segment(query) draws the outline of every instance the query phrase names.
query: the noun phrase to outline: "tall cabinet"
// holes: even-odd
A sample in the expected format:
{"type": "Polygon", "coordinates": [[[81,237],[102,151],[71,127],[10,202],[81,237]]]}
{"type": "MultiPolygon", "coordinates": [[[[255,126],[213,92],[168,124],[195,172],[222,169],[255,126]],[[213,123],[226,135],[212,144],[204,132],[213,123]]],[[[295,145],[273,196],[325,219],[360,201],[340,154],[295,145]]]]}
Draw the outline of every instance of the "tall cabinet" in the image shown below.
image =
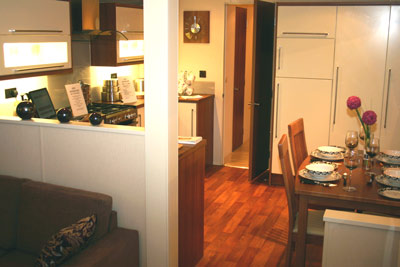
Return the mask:
{"type": "Polygon", "coordinates": [[[399,136],[400,132],[400,60],[400,6],[392,6],[391,9],[389,37],[387,56],[387,62],[385,76],[385,83],[383,101],[381,114],[380,133],[380,141],[381,150],[388,149],[393,149],[400,150],[400,140],[399,136]]]}
{"type": "Polygon", "coordinates": [[[308,150],[314,149],[321,144],[326,144],[329,139],[329,128],[330,102],[332,85],[336,12],[336,7],[328,6],[279,6],[278,11],[276,57],[276,67],[274,114],[272,164],[272,173],[281,173],[277,148],[280,137],[288,131],[288,124],[300,117],[304,118],[308,150]]]}
{"type": "Polygon", "coordinates": [[[383,89],[385,77],[385,70],[386,56],[390,10],[390,6],[339,6],[337,14],[337,24],[334,78],[334,94],[332,98],[332,110],[330,135],[329,144],[334,145],[343,145],[346,131],[351,130],[360,130],[361,125],[355,112],[348,109],[346,101],[349,96],[357,96],[361,98],[363,110],[374,110],[377,114],[378,119],[376,124],[372,129],[375,135],[379,135],[379,129],[382,122],[382,113],[383,89]]]}

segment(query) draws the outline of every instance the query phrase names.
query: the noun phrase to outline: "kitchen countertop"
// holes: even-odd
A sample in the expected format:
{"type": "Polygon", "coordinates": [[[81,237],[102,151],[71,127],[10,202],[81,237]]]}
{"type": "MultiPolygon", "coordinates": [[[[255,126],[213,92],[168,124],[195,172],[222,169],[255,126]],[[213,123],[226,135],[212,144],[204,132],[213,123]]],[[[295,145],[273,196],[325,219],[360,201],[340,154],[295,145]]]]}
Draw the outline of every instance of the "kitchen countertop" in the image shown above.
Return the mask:
{"type": "Polygon", "coordinates": [[[144,99],[137,99],[137,101],[136,102],[128,103],[124,103],[120,101],[110,102],[112,101],[108,102],[95,102],[98,103],[104,103],[111,104],[126,105],[133,106],[137,108],[141,108],[144,107],[144,99]]]}
{"type": "Polygon", "coordinates": [[[190,102],[195,103],[199,102],[203,100],[211,97],[214,98],[214,95],[212,94],[194,94],[193,96],[197,95],[201,95],[203,97],[199,98],[189,98],[192,96],[179,96],[178,101],[181,102],[190,102]]]}

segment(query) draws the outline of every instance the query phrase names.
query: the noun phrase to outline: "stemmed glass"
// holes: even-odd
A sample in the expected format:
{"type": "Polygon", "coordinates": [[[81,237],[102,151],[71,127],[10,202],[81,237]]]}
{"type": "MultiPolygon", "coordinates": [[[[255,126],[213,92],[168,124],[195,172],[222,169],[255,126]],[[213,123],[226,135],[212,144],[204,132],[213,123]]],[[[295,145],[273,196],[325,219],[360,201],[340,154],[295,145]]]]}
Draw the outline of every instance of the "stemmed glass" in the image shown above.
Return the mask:
{"type": "Polygon", "coordinates": [[[345,139],[345,145],[351,150],[355,149],[358,145],[358,132],[356,131],[347,131],[345,139]]]}
{"type": "Polygon", "coordinates": [[[344,164],[350,171],[349,178],[348,176],[347,186],[342,188],[344,189],[343,190],[350,192],[356,191],[356,188],[353,186],[351,186],[351,182],[352,170],[353,170],[360,166],[361,162],[361,157],[359,156],[357,151],[351,150],[347,150],[344,156],[344,164]]]}
{"type": "MultiPolygon", "coordinates": [[[[368,154],[367,165],[366,170],[372,170],[372,169],[374,166],[374,157],[379,153],[380,147],[379,142],[379,138],[373,136],[375,135],[371,134],[371,137],[369,141],[370,142],[365,145],[366,153],[368,154]]],[[[376,174],[373,172],[368,172],[368,174],[376,174]]]]}

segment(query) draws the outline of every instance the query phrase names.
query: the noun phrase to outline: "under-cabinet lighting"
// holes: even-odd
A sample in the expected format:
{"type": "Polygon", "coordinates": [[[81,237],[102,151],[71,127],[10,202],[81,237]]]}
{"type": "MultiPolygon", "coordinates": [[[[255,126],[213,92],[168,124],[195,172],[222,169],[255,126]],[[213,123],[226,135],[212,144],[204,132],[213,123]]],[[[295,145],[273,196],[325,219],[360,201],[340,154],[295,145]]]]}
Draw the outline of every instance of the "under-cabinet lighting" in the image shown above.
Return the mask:
{"type": "Polygon", "coordinates": [[[120,40],[119,43],[119,57],[123,58],[128,57],[132,57],[143,56],[144,54],[144,41],[142,40],[120,40]]]}
{"type": "Polygon", "coordinates": [[[68,49],[67,42],[40,42],[36,43],[4,43],[3,47],[4,55],[4,64],[6,68],[14,67],[27,66],[42,65],[60,63],[66,63],[68,60],[68,49]]]}

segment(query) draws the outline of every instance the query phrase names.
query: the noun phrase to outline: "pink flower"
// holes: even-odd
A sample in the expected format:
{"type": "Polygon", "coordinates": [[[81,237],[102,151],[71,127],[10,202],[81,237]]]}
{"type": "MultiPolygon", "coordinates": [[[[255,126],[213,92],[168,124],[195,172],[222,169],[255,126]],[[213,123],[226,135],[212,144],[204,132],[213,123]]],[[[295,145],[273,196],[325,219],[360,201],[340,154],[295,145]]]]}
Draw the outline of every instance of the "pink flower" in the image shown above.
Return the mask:
{"type": "Polygon", "coordinates": [[[347,104],[348,108],[352,110],[355,109],[359,108],[361,105],[361,101],[359,97],[355,96],[350,96],[347,100],[347,104]]]}
{"type": "Polygon", "coordinates": [[[376,121],[377,120],[377,116],[375,112],[371,110],[370,110],[363,112],[362,120],[365,124],[369,125],[373,125],[376,121]]]}

